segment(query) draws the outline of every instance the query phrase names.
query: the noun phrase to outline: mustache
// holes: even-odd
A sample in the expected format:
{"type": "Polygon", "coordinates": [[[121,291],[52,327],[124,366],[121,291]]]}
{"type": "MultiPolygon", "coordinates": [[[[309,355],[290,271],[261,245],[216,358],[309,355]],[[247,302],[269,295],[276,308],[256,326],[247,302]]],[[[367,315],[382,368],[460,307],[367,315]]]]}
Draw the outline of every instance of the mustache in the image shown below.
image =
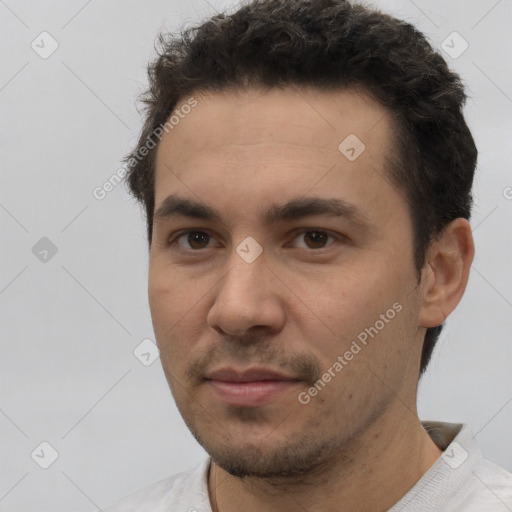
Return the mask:
{"type": "Polygon", "coordinates": [[[251,334],[243,337],[224,336],[222,340],[214,344],[189,365],[185,371],[186,377],[195,384],[199,384],[204,380],[206,373],[214,367],[235,365],[236,366],[258,366],[280,371],[311,386],[318,381],[321,375],[320,365],[317,359],[310,354],[302,353],[290,353],[284,352],[278,342],[269,339],[268,336],[251,334]]]}

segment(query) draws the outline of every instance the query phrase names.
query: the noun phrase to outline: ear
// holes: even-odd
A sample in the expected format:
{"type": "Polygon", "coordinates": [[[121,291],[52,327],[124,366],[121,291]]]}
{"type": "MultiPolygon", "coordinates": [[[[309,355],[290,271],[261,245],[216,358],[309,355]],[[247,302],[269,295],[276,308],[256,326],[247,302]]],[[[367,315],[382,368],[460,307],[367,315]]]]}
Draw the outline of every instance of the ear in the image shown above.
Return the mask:
{"type": "Polygon", "coordinates": [[[422,271],[422,280],[420,285],[422,302],[419,315],[419,324],[423,327],[434,327],[442,324],[459,303],[465,291],[474,254],[474,245],[470,223],[465,218],[457,218],[447,225],[440,236],[432,242],[429,248],[425,265],[422,271]]]}

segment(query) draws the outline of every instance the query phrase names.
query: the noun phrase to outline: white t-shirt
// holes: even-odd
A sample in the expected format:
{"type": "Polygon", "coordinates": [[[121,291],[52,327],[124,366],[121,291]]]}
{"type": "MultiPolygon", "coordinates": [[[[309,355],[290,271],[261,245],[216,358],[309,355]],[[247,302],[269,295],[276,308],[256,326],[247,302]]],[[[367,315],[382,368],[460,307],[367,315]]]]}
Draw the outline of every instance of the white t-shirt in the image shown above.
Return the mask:
{"type": "MultiPolygon", "coordinates": [[[[456,424],[424,420],[421,424],[444,453],[422,477],[388,512],[512,512],[512,474],[499,466],[485,459],[467,424],[456,424]]],[[[104,509],[104,512],[212,512],[208,495],[207,478],[211,457],[206,457],[197,467],[162,480],[123,499],[110,508],[104,509]]]]}

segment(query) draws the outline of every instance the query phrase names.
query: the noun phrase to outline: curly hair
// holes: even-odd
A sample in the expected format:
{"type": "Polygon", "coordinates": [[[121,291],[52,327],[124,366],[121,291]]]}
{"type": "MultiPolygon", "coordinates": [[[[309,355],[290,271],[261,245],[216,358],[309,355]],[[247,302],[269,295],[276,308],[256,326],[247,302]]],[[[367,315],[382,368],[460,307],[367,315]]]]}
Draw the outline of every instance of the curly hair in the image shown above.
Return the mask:
{"type": "MultiPolygon", "coordinates": [[[[440,235],[447,224],[459,217],[469,219],[472,205],[471,191],[477,156],[474,140],[461,112],[467,98],[460,77],[449,69],[444,59],[414,26],[375,9],[346,0],[253,0],[240,6],[232,12],[213,16],[199,25],[181,31],[180,35],[158,34],[158,57],[148,65],[149,89],[141,96],[146,116],[137,147],[124,158],[130,193],[145,206],[149,247],[151,247],[154,201],[155,151],[147,151],[147,144],[168,120],[179,101],[195,92],[224,90],[230,88],[305,86],[328,90],[359,86],[388,109],[396,126],[395,136],[398,155],[388,170],[390,179],[404,194],[410,210],[414,233],[414,261],[419,283],[429,244],[440,235]]],[[[421,355],[420,379],[426,369],[443,325],[427,329],[421,355]]]]}

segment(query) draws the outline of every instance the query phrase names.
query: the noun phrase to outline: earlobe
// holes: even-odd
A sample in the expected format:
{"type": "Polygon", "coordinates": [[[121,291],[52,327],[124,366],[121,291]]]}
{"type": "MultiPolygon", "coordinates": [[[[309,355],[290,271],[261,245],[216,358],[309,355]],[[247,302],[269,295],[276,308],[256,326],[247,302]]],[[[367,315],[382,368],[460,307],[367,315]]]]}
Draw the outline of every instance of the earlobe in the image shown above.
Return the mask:
{"type": "Polygon", "coordinates": [[[474,244],[470,224],[466,219],[458,218],[447,225],[439,237],[431,243],[427,256],[427,262],[422,272],[421,293],[421,305],[419,317],[419,325],[426,328],[441,325],[458,304],[463,296],[468,281],[471,264],[474,256],[474,244]]]}

